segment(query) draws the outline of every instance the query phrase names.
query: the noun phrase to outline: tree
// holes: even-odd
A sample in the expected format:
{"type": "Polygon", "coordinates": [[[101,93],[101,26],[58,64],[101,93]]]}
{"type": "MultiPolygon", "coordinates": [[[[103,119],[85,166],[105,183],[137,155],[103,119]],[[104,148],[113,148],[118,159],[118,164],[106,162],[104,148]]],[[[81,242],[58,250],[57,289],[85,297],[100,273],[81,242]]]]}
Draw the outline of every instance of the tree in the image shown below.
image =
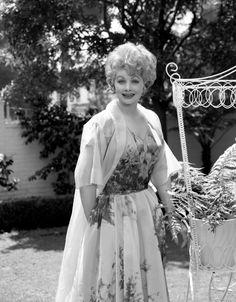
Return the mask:
{"type": "MultiPolygon", "coordinates": [[[[6,53],[5,51],[8,46],[7,39],[0,35],[0,90],[3,88],[13,80],[15,76],[15,73],[11,66],[10,67],[9,57],[6,53]]],[[[3,23],[0,18],[0,33],[3,29],[3,23]]]]}
{"type": "Polygon", "coordinates": [[[192,134],[196,138],[199,143],[201,147],[201,155],[203,167],[203,173],[207,175],[210,171],[212,166],[211,151],[212,149],[229,129],[236,124],[235,116],[233,117],[227,114],[231,112],[236,109],[228,110],[230,109],[220,108],[216,109],[211,107],[205,108],[201,107],[197,109],[195,108],[190,108],[184,112],[184,118],[186,125],[186,131],[192,134]]]}
{"type": "Polygon", "coordinates": [[[30,178],[31,181],[39,177],[45,181],[50,173],[57,173],[57,177],[56,182],[52,184],[55,192],[58,194],[68,194],[73,191],[73,187],[71,179],[79,153],[80,143],[80,139],[83,125],[89,120],[94,113],[92,111],[88,112],[86,116],[77,116],[64,110],[64,108],[60,106],[52,106],[50,107],[46,106],[41,108],[40,112],[36,111],[33,116],[22,119],[22,125],[24,130],[22,135],[26,138],[26,144],[30,143],[35,140],[44,146],[40,153],[40,158],[47,158],[51,155],[51,159],[49,163],[34,173],[30,178]]]}
{"type": "MultiPolygon", "coordinates": [[[[196,75],[201,69],[194,69],[199,60],[203,60],[205,41],[209,41],[210,37],[207,22],[202,18],[205,1],[201,0],[106,0],[67,0],[61,1],[53,0],[49,1],[45,0],[5,0],[5,7],[3,12],[4,32],[10,44],[9,51],[12,57],[18,75],[11,87],[12,93],[12,101],[20,99],[31,104],[36,111],[50,102],[49,94],[53,91],[65,92],[72,91],[75,87],[88,84],[88,79],[95,79],[97,88],[101,89],[105,85],[104,70],[104,58],[109,51],[119,44],[128,41],[142,43],[158,57],[157,66],[157,80],[143,102],[159,114],[166,137],[166,114],[171,103],[170,89],[165,72],[165,67],[168,62],[180,58],[185,72],[192,61],[191,69],[196,75]],[[199,58],[194,55],[194,47],[197,37],[201,42],[198,47],[199,58]],[[181,22],[186,23],[181,28],[181,22]]],[[[226,53],[220,52],[222,59],[226,53]]],[[[223,4],[231,1],[222,0],[223,4]]]]}
{"type": "MultiPolygon", "coordinates": [[[[233,17],[236,10],[236,3],[231,1],[221,1],[218,5],[210,7],[207,12],[211,14],[210,23],[207,14],[198,25],[201,30],[201,35],[199,30],[194,31],[191,37],[186,42],[185,48],[182,48],[179,56],[180,66],[180,73],[182,77],[193,78],[191,77],[207,76],[219,73],[235,65],[236,65],[236,41],[234,37],[236,36],[236,21],[233,17]]],[[[211,154],[212,148],[216,145],[219,140],[232,126],[236,124],[236,120],[235,116],[236,112],[234,108],[229,109],[221,108],[215,109],[210,107],[206,108],[190,108],[185,110],[185,119],[186,128],[197,140],[201,146],[202,150],[202,155],[203,171],[207,174],[210,170],[212,165],[211,154]],[[233,117],[229,115],[231,113],[235,114],[233,117]],[[219,135],[219,130],[222,133],[219,135]]],[[[228,79],[235,77],[233,73],[228,79]]],[[[217,103],[217,95],[215,100],[217,103]]]]}
{"type": "Polygon", "coordinates": [[[154,111],[158,112],[161,118],[164,131],[166,135],[166,112],[170,101],[167,97],[164,86],[165,78],[165,64],[175,57],[180,48],[191,34],[194,27],[201,15],[201,0],[184,1],[142,0],[131,1],[115,0],[77,1],[73,0],[57,1],[36,0],[30,1],[23,0],[19,1],[7,0],[3,18],[5,26],[5,32],[10,44],[10,51],[16,60],[19,72],[15,85],[24,89],[21,94],[23,98],[37,106],[42,106],[42,99],[54,90],[68,91],[79,85],[87,83],[89,78],[96,78],[97,86],[104,85],[104,74],[103,70],[104,56],[115,46],[126,41],[141,42],[157,56],[157,79],[148,97],[150,105],[154,111]],[[177,21],[183,17],[189,10],[192,14],[192,18],[186,28],[186,33],[180,36],[173,29],[177,21]],[[111,27],[115,20],[119,20],[121,31],[116,31],[111,27]],[[95,13],[102,11],[98,19],[95,13]]]}
{"type": "Polygon", "coordinates": [[[234,17],[236,9],[236,5],[235,1],[225,0],[217,1],[218,5],[212,6],[210,12],[208,10],[206,15],[201,19],[192,35],[186,42],[185,47],[182,47],[179,56],[179,61],[181,62],[180,69],[181,74],[188,78],[201,76],[205,76],[221,72],[235,65],[236,65],[236,42],[235,38],[236,34],[236,21],[234,17]],[[214,19],[212,16],[208,21],[208,14],[214,15],[214,19]]]}

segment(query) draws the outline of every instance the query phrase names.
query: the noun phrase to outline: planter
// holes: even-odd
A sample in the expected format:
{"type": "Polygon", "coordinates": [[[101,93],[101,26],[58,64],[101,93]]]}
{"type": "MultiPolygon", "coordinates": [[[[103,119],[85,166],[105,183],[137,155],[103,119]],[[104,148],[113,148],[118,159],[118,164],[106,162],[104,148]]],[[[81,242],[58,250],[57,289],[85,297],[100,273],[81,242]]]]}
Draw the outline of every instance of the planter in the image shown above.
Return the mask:
{"type": "Polygon", "coordinates": [[[204,270],[217,271],[219,270],[224,271],[236,271],[236,219],[230,219],[225,221],[216,228],[215,232],[209,231],[209,225],[205,222],[199,219],[194,219],[195,223],[196,230],[196,234],[199,250],[194,252],[192,245],[191,250],[191,255],[195,253],[199,260],[198,268],[204,270]]]}

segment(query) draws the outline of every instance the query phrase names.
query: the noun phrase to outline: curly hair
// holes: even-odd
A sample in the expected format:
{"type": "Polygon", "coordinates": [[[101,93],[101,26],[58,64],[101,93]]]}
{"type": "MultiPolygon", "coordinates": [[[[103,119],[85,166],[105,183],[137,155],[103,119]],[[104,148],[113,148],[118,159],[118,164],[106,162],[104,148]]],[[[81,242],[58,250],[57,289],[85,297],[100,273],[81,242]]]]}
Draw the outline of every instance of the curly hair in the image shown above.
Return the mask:
{"type": "Polygon", "coordinates": [[[136,75],[140,76],[143,80],[146,89],[150,88],[154,82],[156,78],[156,61],[157,63],[156,57],[141,44],[136,45],[130,42],[126,43],[118,46],[111,52],[109,54],[106,61],[105,68],[106,79],[109,86],[112,90],[114,87],[114,82],[116,74],[119,69],[126,69],[130,75],[136,75]]]}

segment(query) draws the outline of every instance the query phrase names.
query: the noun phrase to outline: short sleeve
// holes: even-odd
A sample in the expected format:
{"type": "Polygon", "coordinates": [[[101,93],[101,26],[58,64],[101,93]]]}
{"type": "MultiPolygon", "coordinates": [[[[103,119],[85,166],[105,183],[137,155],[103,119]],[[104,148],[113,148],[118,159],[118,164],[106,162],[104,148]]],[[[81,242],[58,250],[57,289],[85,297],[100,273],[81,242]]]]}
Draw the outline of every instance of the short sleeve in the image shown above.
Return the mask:
{"type": "Polygon", "coordinates": [[[180,170],[181,170],[181,166],[179,162],[174,155],[167,144],[163,138],[163,142],[161,148],[161,149],[158,160],[155,165],[154,168],[153,173],[152,171],[151,181],[156,188],[166,183],[169,179],[171,175],[180,170]]]}
{"type": "Polygon", "coordinates": [[[91,184],[95,184],[99,186],[103,185],[102,159],[102,151],[105,141],[98,123],[92,119],[84,125],[81,140],[80,153],[75,170],[74,177],[75,175],[75,184],[77,189],[83,186],[86,186],[91,184]]]}

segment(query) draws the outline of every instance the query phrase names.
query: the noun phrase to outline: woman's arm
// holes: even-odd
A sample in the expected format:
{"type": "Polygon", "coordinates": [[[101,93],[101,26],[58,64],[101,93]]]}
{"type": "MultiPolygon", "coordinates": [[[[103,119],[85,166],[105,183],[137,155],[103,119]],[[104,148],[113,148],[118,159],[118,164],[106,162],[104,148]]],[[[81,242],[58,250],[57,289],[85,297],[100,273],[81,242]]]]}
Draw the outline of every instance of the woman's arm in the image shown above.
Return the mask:
{"type": "Polygon", "coordinates": [[[80,190],[81,200],[86,218],[87,218],[88,221],[92,209],[94,208],[96,200],[96,185],[91,184],[91,185],[81,187],[80,190]]]}
{"type": "Polygon", "coordinates": [[[174,206],[172,200],[168,191],[170,187],[170,180],[169,180],[164,184],[163,184],[158,187],[157,188],[158,194],[163,204],[165,211],[165,215],[166,215],[169,226],[170,231],[172,235],[172,238],[177,245],[178,243],[178,239],[175,228],[174,223],[173,219],[172,221],[173,215],[172,217],[174,210],[174,206]]]}
{"type": "Polygon", "coordinates": [[[170,187],[170,181],[168,180],[167,182],[157,187],[158,194],[164,206],[166,214],[171,214],[173,212],[174,208],[172,201],[168,192],[168,191],[170,187]]]}

